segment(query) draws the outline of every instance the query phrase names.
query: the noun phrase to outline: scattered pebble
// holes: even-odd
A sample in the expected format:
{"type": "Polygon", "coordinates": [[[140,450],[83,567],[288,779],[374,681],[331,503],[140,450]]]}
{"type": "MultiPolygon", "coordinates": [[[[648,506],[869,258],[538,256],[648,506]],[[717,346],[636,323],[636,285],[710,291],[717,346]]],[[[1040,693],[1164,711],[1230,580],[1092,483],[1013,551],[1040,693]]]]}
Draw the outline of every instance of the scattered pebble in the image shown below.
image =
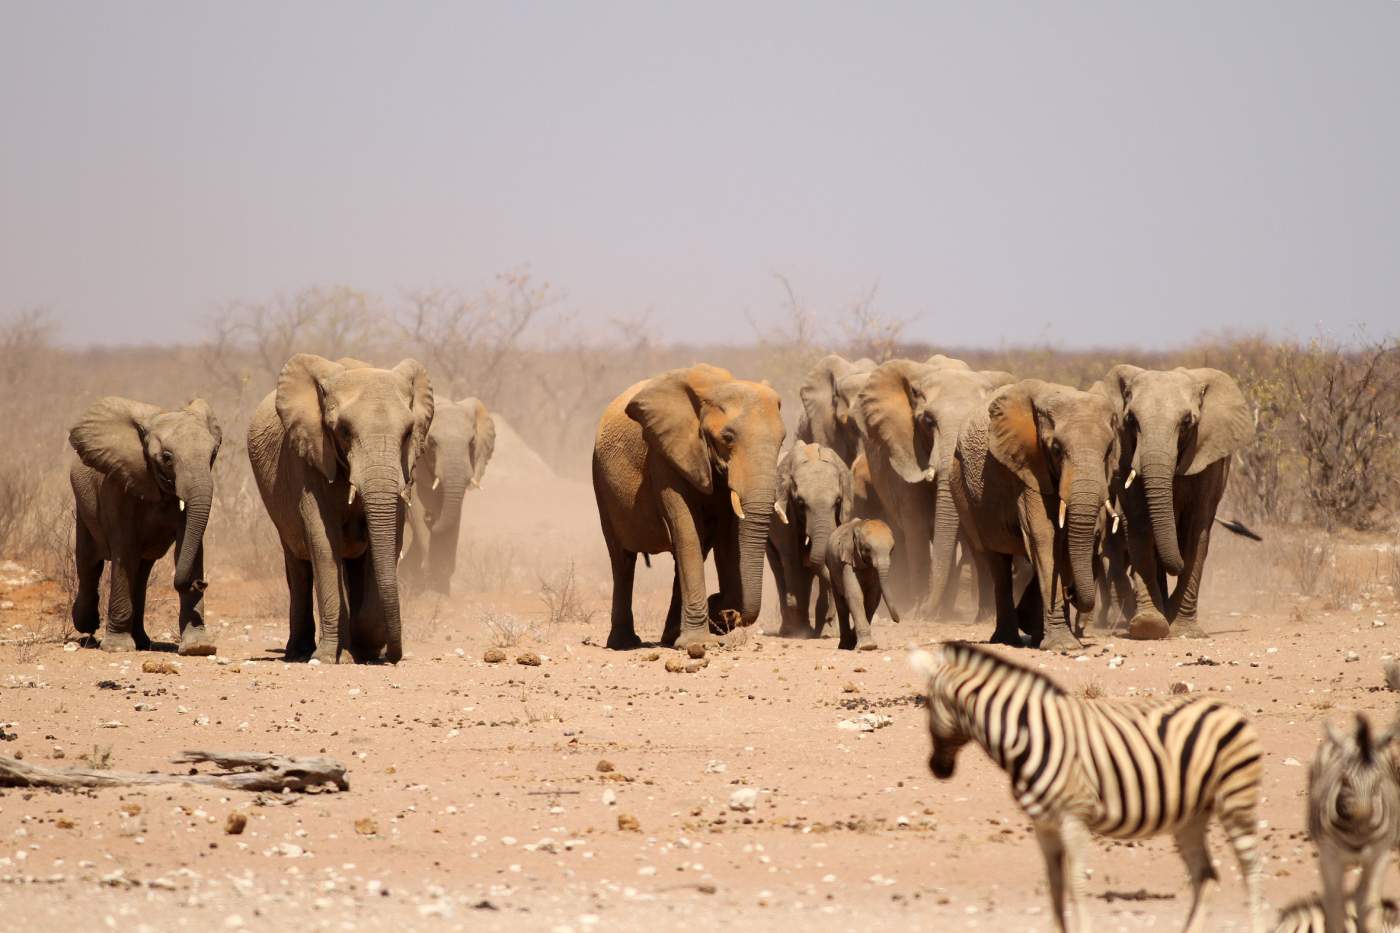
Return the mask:
{"type": "Polygon", "coordinates": [[[486,650],[483,655],[482,659],[485,663],[494,664],[504,662],[507,658],[506,652],[499,648],[493,647],[486,650]]]}

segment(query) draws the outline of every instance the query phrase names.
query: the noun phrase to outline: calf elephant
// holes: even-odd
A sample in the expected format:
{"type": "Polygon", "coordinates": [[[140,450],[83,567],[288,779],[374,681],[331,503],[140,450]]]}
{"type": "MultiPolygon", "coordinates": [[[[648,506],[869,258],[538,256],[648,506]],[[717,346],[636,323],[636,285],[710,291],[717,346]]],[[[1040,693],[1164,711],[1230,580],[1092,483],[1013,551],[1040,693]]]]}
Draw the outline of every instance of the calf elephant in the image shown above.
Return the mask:
{"type": "Polygon", "coordinates": [[[592,462],[593,481],[602,529],[612,565],[613,591],[608,648],[625,649],[639,646],[631,607],[636,555],[672,552],[677,566],[662,643],[682,647],[711,640],[703,559],[714,548],[720,587],[718,608],[737,612],[741,625],[752,625],[760,612],[764,558],[777,489],[777,457],[785,436],[778,394],[766,384],[737,380],[726,370],[702,364],[665,373],[631,386],[607,406],[599,422],[592,462]]]}
{"type": "Polygon", "coordinates": [[[770,525],[768,556],[780,599],[781,620],[779,635],[787,637],[812,637],[833,619],[829,583],[825,570],[828,541],[836,527],[853,517],[851,472],[832,449],[800,441],[780,458],[774,511],[779,520],[770,525]],[[816,628],[813,632],[810,610],[811,587],[815,579],[819,583],[816,628]]]}
{"type": "Polygon", "coordinates": [[[969,419],[958,442],[951,478],[952,493],[980,570],[991,580],[996,606],[996,625],[992,642],[1020,645],[1018,628],[1024,628],[1048,650],[1070,650],[1080,646],[1071,630],[1062,594],[1067,593],[1077,610],[1092,612],[1096,599],[1095,546],[1109,491],[1109,480],[1118,455],[1118,415],[1104,396],[1035,380],[1024,380],[998,390],[983,412],[969,419]],[[1029,557],[1035,574],[1019,615],[1013,600],[1012,559],[1019,554],[1029,557]]]}
{"type": "Polygon", "coordinates": [[[249,426],[248,453],[261,496],[282,542],[290,598],[287,658],[336,663],[345,649],[358,662],[382,657],[395,664],[403,657],[397,566],[415,464],[425,445],[433,415],[433,397],[426,369],[415,360],[405,359],[390,371],[350,360],[332,361],[310,354],[296,354],[282,368],[276,389],[257,407],[249,426]],[[313,610],[313,597],[319,621],[319,638],[313,610]]]}
{"type": "Polygon", "coordinates": [[[401,567],[405,580],[422,583],[428,590],[449,596],[460,534],[463,498],[467,490],[479,488],[495,446],[495,424],[484,404],[477,398],[467,398],[457,401],[435,396],[432,421],[423,453],[415,463],[413,507],[408,512],[410,539],[401,567]]]}
{"type": "Polygon", "coordinates": [[[800,396],[803,407],[795,434],[797,440],[821,445],[832,449],[848,467],[853,464],[860,450],[861,434],[855,404],[857,396],[877,364],[867,357],[851,362],[836,354],[830,354],[819,361],[808,374],[800,389],[800,396]]]}
{"type": "Polygon", "coordinates": [[[1137,605],[1133,626],[1168,626],[1171,634],[1204,637],[1198,622],[1198,593],[1217,509],[1226,488],[1232,454],[1253,440],[1255,429],[1249,407],[1235,380],[1223,372],[1209,368],[1154,371],[1124,364],[1113,368],[1103,382],[1122,413],[1123,504],[1128,530],[1128,550],[1137,605]],[[1177,578],[1168,597],[1166,574],[1177,578]]]}
{"type": "Polygon", "coordinates": [[[182,409],[172,411],[118,397],[105,397],[96,402],[70,431],[69,440],[80,460],[69,470],[76,511],[75,558],[78,589],[72,609],[73,626],[81,633],[93,634],[99,629],[99,585],[105,562],[111,562],[106,630],[100,644],[106,652],[150,647],[144,617],[147,585],[154,563],[176,544],[174,587],[179,596],[180,655],[212,655],[216,648],[206,629],[203,614],[204,573],[203,537],[211,509],[213,492],[212,467],[221,442],[220,429],[206,402],[197,398],[182,409]]]}
{"type": "Polygon", "coordinates": [[[873,519],[856,519],[842,524],[833,534],[826,558],[828,574],[840,627],[839,648],[849,650],[879,650],[871,631],[871,623],[882,596],[892,621],[899,624],[900,616],[887,591],[892,551],[896,545],[893,534],[885,522],[873,519]]]}
{"type": "Polygon", "coordinates": [[[1009,373],[994,371],[974,372],[962,361],[936,355],[923,363],[893,359],[877,368],[860,394],[860,408],[865,431],[865,451],[874,492],[896,537],[895,582],[897,600],[912,611],[952,615],[958,587],[947,585],[953,576],[960,533],[958,513],[952,501],[949,484],[952,458],[963,426],[975,412],[984,411],[990,392],[1013,380],[1009,373]]]}

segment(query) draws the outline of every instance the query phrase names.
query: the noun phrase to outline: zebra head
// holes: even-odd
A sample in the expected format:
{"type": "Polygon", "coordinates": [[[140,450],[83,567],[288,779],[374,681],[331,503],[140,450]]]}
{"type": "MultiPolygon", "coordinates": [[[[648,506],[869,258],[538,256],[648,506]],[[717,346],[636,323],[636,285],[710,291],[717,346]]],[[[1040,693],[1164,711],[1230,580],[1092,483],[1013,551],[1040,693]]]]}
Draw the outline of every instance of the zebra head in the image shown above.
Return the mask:
{"type": "Polygon", "coordinates": [[[916,651],[910,657],[911,664],[926,682],[929,729],[933,747],[929,759],[929,768],[937,779],[948,779],[954,774],[957,754],[973,737],[961,708],[956,702],[954,694],[955,686],[951,681],[951,668],[944,653],[940,650],[936,655],[925,651],[916,651]]]}
{"type": "Polygon", "coordinates": [[[1373,736],[1369,722],[1364,715],[1357,713],[1353,731],[1343,734],[1330,724],[1326,726],[1325,750],[1318,755],[1313,781],[1315,790],[1324,790],[1327,798],[1322,804],[1328,824],[1356,831],[1371,828],[1376,822],[1386,818],[1382,801],[1395,778],[1387,752],[1394,735],[1394,730],[1387,730],[1379,736],[1373,736]]]}

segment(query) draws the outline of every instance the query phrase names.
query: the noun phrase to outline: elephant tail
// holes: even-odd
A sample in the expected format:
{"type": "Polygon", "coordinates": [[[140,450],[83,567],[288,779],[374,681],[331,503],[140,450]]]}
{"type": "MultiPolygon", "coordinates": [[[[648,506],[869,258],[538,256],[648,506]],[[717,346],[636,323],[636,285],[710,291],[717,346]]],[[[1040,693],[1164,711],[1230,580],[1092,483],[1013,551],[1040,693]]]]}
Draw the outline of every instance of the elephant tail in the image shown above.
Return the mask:
{"type": "Polygon", "coordinates": [[[642,555],[645,565],[650,570],[652,566],[649,553],[643,553],[642,555]]]}
{"type": "Polygon", "coordinates": [[[1257,542],[1263,542],[1262,536],[1250,529],[1241,522],[1237,520],[1228,520],[1217,518],[1214,520],[1233,533],[1257,542]]]}

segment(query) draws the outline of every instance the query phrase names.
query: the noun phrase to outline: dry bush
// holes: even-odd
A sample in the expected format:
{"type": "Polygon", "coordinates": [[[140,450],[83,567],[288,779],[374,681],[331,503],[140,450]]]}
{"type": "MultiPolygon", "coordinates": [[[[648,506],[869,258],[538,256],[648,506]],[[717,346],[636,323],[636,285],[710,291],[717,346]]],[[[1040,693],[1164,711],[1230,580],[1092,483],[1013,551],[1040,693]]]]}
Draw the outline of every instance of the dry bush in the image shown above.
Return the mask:
{"type": "Polygon", "coordinates": [[[501,648],[516,647],[526,635],[533,636],[537,633],[537,625],[529,620],[510,614],[488,609],[480,613],[480,623],[487,630],[492,646],[501,648]]]}
{"type": "Polygon", "coordinates": [[[1298,593],[1306,597],[1317,596],[1326,586],[1326,579],[1336,571],[1336,547],[1330,535],[1314,532],[1305,533],[1280,535],[1271,538],[1271,549],[1275,555],[1275,561],[1286,570],[1298,593]]]}
{"type": "Polygon", "coordinates": [[[571,558],[566,569],[556,573],[551,579],[540,575],[537,596],[546,608],[545,624],[552,629],[562,625],[588,625],[597,614],[597,609],[585,607],[576,576],[575,563],[571,558]]]}

